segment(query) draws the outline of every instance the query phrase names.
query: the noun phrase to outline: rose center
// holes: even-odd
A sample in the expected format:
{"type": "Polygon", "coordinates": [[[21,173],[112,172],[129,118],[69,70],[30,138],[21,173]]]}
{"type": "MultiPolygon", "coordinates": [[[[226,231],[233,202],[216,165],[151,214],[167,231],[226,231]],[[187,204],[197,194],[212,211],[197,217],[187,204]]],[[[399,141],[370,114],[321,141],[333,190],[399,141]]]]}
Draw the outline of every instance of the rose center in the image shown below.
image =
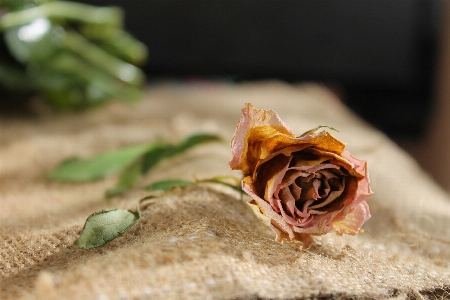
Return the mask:
{"type": "Polygon", "coordinates": [[[296,218],[307,218],[311,215],[317,214],[321,214],[329,208],[329,204],[338,200],[344,191],[346,183],[347,172],[340,167],[325,160],[312,166],[304,165],[291,165],[286,173],[280,186],[279,192],[273,197],[280,200],[278,207],[287,215],[296,218]]]}

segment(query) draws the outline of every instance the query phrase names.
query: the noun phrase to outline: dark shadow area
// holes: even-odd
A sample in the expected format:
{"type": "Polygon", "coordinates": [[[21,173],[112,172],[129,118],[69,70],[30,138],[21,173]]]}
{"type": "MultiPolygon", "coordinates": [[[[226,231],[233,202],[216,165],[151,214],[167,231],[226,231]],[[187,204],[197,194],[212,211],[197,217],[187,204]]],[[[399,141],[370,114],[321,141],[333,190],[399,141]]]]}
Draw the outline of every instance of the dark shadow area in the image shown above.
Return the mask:
{"type": "Polygon", "coordinates": [[[150,57],[145,69],[150,80],[167,77],[174,77],[189,80],[197,78],[212,78],[224,80],[240,81],[276,78],[290,82],[307,81],[319,81],[339,87],[341,96],[348,106],[377,127],[393,137],[419,137],[423,131],[432,105],[432,86],[439,29],[442,0],[423,0],[403,1],[397,0],[343,1],[319,0],[263,0],[167,1],[131,0],[82,0],[97,5],[119,5],[126,11],[126,28],[149,47],[150,57]]]}

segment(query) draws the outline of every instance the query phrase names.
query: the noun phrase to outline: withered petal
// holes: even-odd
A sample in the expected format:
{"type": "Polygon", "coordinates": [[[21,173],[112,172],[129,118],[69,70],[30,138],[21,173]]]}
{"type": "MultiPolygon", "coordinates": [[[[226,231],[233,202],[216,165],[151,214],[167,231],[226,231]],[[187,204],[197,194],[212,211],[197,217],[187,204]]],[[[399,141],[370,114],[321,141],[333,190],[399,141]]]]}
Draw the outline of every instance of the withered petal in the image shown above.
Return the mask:
{"type": "MultiPolygon", "coordinates": [[[[247,184],[244,179],[242,185],[242,189],[250,196],[251,196],[253,200],[259,208],[259,212],[270,219],[272,224],[275,223],[278,228],[283,231],[287,233],[290,239],[294,239],[294,234],[290,226],[289,226],[281,215],[275,212],[269,203],[259,197],[253,190],[251,185],[247,184]]],[[[250,206],[254,209],[254,207],[250,206]]]]}
{"type": "Polygon", "coordinates": [[[271,163],[266,165],[264,168],[260,168],[260,169],[256,179],[254,175],[252,179],[253,182],[260,181],[266,183],[264,194],[264,198],[269,200],[276,192],[276,188],[280,185],[285,175],[288,168],[291,157],[282,155],[278,155],[280,156],[275,157],[271,163]]]}
{"type": "Polygon", "coordinates": [[[276,112],[271,110],[255,109],[252,104],[247,103],[244,109],[242,109],[241,116],[231,143],[231,148],[233,156],[229,163],[230,167],[233,169],[239,169],[246,175],[250,174],[252,169],[254,170],[257,161],[260,157],[261,146],[262,142],[278,134],[295,137],[295,135],[282,120],[281,120],[276,112]]]}
{"type": "Polygon", "coordinates": [[[233,156],[229,163],[231,168],[241,170],[244,175],[241,188],[253,199],[248,204],[259,219],[276,233],[276,241],[300,241],[306,249],[313,241],[311,235],[322,235],[333,230],[340,234],[346,233],[355,234],[359,232],[362,225],[371,215],[365,199],[372,194],[366,161],[358,160],[345,150],[345,145],[326,131],[312,131],[298,138],[279,117],[277,113],[270,110],[256,109],[250,104],[245,105],[231,143],[231,147],[233,156]],[[302,203],[296,202],[306,200],[302,203]]]}
{"type": "Polygon", "coordinates": [[[302,244],[302,248],[304,249],[308,249],[314,242],[313,238],[309,234],[294,232],[293,234],[293,238],[292,238],[287,234],[272,224],[270,227],[276,234],[276,236],[275,241],[281,243],[285,240],[292,243],[293,242],[298,242],[302,244]]]}
{"type": "Polygon", "coordinates": [[[241,170],[245,176],[254,172],[257,166],[259,160],[263,164],[265,160],[281,153],[288,155],[291,153],[284,153],[288,149],[292,149],[291,152],[298,151],[305,147],[312,146],[319,149],[336,153],[340,153],[346,148],[344,144],[325,131],[318,132],[314,132],[302,137],[296,137],[292,131],[279,117],[277,113],[271,110],[256,109],[248,102],[242,111],[241,116],[231,143],[231,148],[233,156],[229,163],[231,168],[241,170]],[[289,147],[296,146],[292,148],[289,147]]]}
{"type": "Polygon", "coordinates": [[[318,204],[312,205],[308,208],[312,209],[315,209],[323,207],[332,202],[342,194],[344,189],[345,189],[345,178],[344,176],[342,183],[342,187],[341,185],[340,189],[332,191],[324,201],[318,204]]]}
{"type": "Polygon", "coordinates": [[[360,232],[362,225],[371,217],[368,205],[365,201],[361,201],[355,208],[352,212],[348,214],[343,220],[336,222],[332,223],[333,227],[333,231],[336,231],[339,235],[346,234],[350,234],[354,235],[360,232]]]}

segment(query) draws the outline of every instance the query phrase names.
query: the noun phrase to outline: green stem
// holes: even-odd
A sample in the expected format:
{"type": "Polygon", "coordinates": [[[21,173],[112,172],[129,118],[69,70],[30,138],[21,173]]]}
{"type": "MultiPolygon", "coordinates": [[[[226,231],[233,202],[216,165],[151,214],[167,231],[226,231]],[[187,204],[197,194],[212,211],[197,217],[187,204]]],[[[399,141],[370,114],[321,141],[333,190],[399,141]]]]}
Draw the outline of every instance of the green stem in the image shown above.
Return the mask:
{"type": "Polygon", "coordinates": [[[245,192],[242,190],[241,184],[241,180],[237,178],[234,176],[217,176],[210,179],[206,179],[197,181],[198,182],[206,182],[217,183],[222,184],[231,188],[239,192],[240,194],[240,200],[241,202],[243,200],[243,196],[245,192]],[[232,184],[225,181],[232,181],[235,183],[233,184],[232,184]]]}
{"type": "Polygon", "coordinates": [[[10,12],[2,16],[0,20],[0,31],[29,24],[29,23],[38,18],[45,18],[61,20],[67,19],[68,20],[77,21],[89,24],[94,24],[117,27],[121,27],[123,22],[123,11],[117,7],[105,7],[99,8],[89,5],[72,2],[65,2],[53,2],[43,3],[42,5],[15,12],[10,12]]]}

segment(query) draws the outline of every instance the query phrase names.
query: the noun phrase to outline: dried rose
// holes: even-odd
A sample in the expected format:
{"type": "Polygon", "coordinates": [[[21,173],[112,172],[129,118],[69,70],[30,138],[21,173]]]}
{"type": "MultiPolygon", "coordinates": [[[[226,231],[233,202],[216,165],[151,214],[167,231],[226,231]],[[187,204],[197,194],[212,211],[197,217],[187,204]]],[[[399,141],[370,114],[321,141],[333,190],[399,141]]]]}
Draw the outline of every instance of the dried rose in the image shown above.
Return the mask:
{"type": "Polygon", "coordinates": [[[325,131],[312,130],[299,137],[293,133],[274,111],[254,108],[251,104],[247,104],[243,111],[231,144],[233,157],[229,164],[232,169],[241,170],[244,176],[241,188],[253,198],[248,203],[258,218],[271,228],[276,234],[276,241],[280,242],[284,239],[290,242],[301,241],[305,249],[313,243],[312,235],[320,235],[333,231],[340,235],[345,234],[358,234],[363,223],[371,216],[365,199],[372,194],[365,161],[360,161],[344,150],[345,145],[325,131]]]}

